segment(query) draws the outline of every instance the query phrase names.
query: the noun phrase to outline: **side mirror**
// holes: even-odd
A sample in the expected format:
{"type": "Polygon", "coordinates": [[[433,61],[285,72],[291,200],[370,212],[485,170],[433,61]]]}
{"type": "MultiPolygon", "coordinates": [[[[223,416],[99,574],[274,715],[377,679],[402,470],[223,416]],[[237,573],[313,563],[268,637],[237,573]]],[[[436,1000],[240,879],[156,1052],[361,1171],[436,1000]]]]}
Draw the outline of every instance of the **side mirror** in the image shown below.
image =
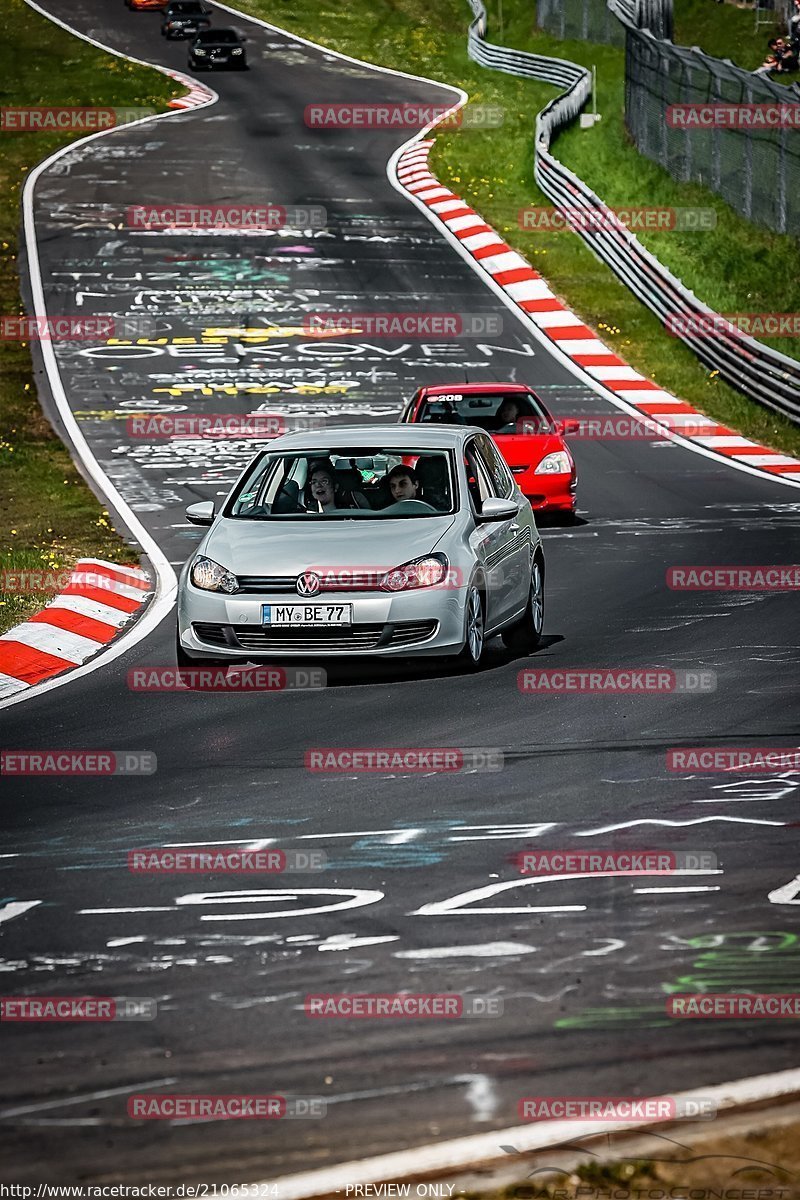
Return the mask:
{"type": "Polygon", "coordinates": [[[485,523],[508,520],[516,517],[519,512],[518,504],[513,500],[494,497],[489,497],[483,503],[481,511],[476,517],[477,523],[485,523]]]}
{"type": "Polygon", "coordinates": [[[215,517],[215,503],[209,500],[195,503],[187,507],[185,511],[188,519],[192,524],[203,526],[208,526],[212,525],[215,517]]]}
{"type": "Polygon", "coordinates": [[[580,421],[573,418],[567,418],[562,421],[556,422],[557,431],[564,436],[570,436],[576,434],[580,431],[580,421]]]}

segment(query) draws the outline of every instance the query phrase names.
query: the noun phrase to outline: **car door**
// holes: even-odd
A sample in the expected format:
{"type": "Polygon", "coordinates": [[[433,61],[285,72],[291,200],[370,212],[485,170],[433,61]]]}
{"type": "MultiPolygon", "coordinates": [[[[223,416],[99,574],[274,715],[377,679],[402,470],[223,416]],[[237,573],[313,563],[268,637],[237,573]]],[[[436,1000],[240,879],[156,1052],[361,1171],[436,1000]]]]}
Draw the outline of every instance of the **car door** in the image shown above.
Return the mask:
{"type": "MultiPolygon", "coordinates": [[[[507,593],[509,613],[514,614],[526,606],[529,591],[532,548],[532,530],[522,515],[507,522],[505,552],[501,560],[504,574],[503,587],[507,593]]],[[[504,499],[516,499],[519,494],[512,474],[493,439],[487,433],[475,436],[476,451],[489,476],[495,494],[504,499]]]]}
{"type": "MultiPolygon", "coordinates": [[[[512,541],[515,536],[510,520],[476,524],[470,539],[471,544],[478,560],[483,566],[486,580],[486,629],[496,628],[512,613],[511,575],[507,558],[512,551],[512,541]]],[[[484,500],[497,495],[487,467],[478,450],[477,437],[473,437],[464,448],[470,505],[474,516],[480,513],[484,500]]]]}

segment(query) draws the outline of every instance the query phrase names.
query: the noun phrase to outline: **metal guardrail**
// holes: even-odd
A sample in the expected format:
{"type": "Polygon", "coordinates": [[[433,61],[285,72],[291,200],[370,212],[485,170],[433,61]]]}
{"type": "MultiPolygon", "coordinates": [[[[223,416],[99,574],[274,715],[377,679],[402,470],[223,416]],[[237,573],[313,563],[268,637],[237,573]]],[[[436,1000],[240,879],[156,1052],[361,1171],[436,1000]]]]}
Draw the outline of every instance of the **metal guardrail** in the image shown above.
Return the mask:
{"type": "Polygon", "coordinates": [[[800,423],[800,362],[724,325],[724,319],[696,297],[623,226],[614,221],[613,213],[589,187],[554,157],[549,146],[556,132],[576,118],[590,97],[592,84],[589,70],[575,63],[493,45],[486,41],[487,16],[482,0],[468,0],[475,16],[469,27],[468,56],[481,66],[563,87],[564,91],[536,115],[533,174],[540,189],[560,208],[585,211],[587,218],[572,227],[630,290],[666,325],[678,318],[690,326],[676,335],[705,364],[741,393],[800,423]],[[691,332],[691,321],[701,331],[713,328],[714,332],[691,332]],[[594,214],[594,227],[588,227],[594,214]]]}

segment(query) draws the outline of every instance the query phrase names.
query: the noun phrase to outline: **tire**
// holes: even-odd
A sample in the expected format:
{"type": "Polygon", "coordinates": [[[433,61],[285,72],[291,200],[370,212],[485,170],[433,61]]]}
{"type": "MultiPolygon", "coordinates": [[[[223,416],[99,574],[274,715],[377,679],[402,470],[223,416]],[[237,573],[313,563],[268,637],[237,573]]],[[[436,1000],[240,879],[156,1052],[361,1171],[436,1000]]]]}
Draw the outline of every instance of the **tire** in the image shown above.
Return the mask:
{"type": "Polygon", "coordinates": [[[528,653],[538,647],[542,637],[544,617],[544,573],[542,561],[537,555],[533,561],[531,572],[531,582],[528,601],[525,612],[520,621],[503,631],[501,635],[505,646],[515,653],[522,654],[528,653]]]}
{"type": "Polygon", "coordinates": [[[478,587],[473,584],[469,589],[466,602],[465,643],[457,659],[458,663],[468,669],[474,670],[479,668],[485,646],[485,610],[482,594],[478,587]]]}

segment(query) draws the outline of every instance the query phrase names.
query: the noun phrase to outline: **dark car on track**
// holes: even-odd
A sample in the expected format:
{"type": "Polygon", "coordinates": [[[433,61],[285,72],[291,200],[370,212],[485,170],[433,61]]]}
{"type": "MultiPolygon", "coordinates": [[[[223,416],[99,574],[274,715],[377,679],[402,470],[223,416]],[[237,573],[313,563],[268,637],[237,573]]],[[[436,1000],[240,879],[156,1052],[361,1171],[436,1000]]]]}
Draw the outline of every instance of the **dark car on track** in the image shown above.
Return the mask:
{"type": "Polygon", "coordinates": [[[161,34],[168,39],[183,38],[195,35],[202,30],[207,30],[211,23],[212,10],[199,0],[170,0],[164,11],[161,28],[161,34]]]}
{"type": "Polygon", "coordinates": [[[194,38],[189,49],[189,67],[196,70],[217,68],[240,69],[247,69],[246,54],[242,43],[246,40],[232,28],[203,30],[194,38]]]}

